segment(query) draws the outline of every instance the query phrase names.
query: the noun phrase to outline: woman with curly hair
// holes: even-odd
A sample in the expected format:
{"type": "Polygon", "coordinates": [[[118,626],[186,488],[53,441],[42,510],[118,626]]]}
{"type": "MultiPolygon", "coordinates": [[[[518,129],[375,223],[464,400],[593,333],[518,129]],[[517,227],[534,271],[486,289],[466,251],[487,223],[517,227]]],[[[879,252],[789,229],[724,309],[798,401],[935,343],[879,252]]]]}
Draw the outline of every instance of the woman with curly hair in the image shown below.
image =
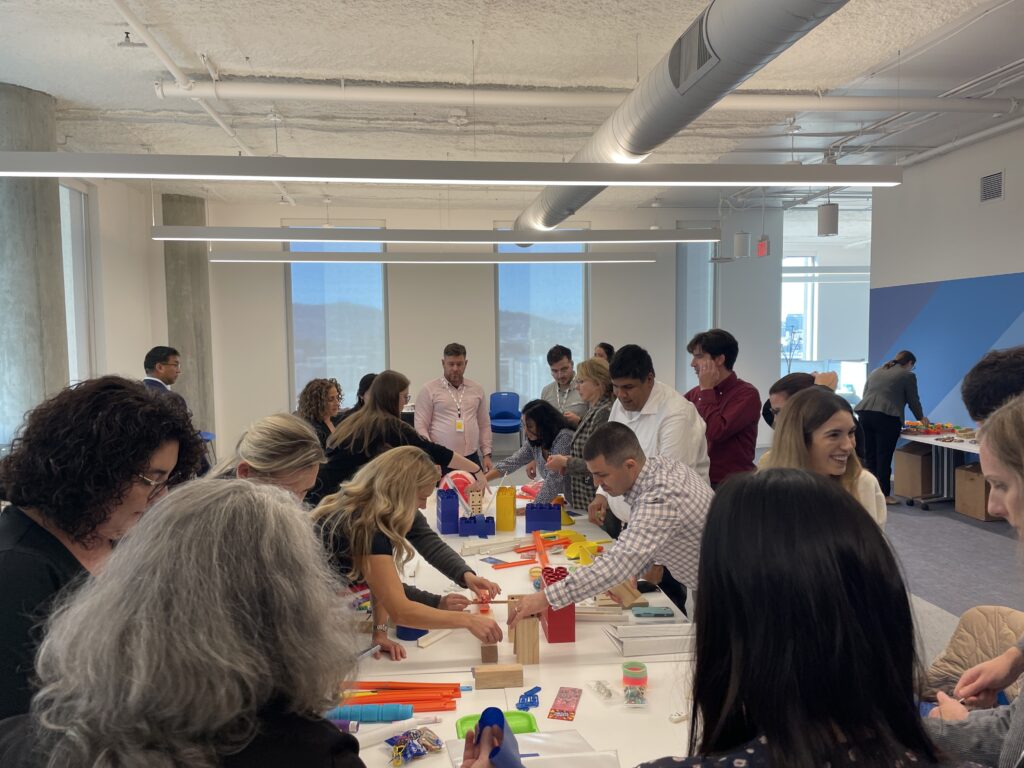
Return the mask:
{"type": "Polygon", "coordinates": [[[312,525],[293,495],[277,487],[238,480],[194,481],[164,498],[115,551],[101,573],[59,600],[37,658],[36,669],[41,684],[29,715],[11,718],[0,724],[0,763],[7,768],[52,765],[67,768],[134,767],[254,768],[258,766],[325,766],[363,768],[355,739],[318,716],[335,702],[339,685],[354,672],[358,644],[351,612],[337,596],[340,584],[330,571],[312,525]]]}
{"type": "Polygon", "coordinates": [[[317,378],[309,381],[303,389],[299,397],[297,414],[310,423],[319,438],[321,447],[325,448],[328,439],[341,419],[339,414],[342,397],[342,389],[334,378],[317,378]]]}
{"type": "Polygon", "coordinates": [[[109,375],[65,389],[30,412],[9,453],[0,462],[0,484],[12,505],[0,515],[0,640],[0,718],[27,712],[32,690],[28,681],[38,637],[32,628],[47,615],[55,594],[78,577],[99,572],[116,544],[136,522],[150,504],[164,494],[167,488],[195,475],[204,447],[180,401],[149,390],[140,383],[109,375]]]}

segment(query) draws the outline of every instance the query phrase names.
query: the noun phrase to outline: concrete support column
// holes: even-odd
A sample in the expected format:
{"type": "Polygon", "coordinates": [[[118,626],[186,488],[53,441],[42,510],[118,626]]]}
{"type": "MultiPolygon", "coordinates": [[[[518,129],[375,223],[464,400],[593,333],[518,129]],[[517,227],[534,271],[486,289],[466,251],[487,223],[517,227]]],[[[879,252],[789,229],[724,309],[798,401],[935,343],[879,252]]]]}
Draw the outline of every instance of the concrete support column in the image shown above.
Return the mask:
{"type": "MultiPolygon", "coordinates": [[[[0,179],[0,305],[3,309],[3,319],[0,323],[0,438],[0,444],[9,443],[27,411],[68,383],[67,331],[65,318],[58,181],[51,179],[9,179],[0,179]]],[[[47,94],[0,82],[0,151],[52,151],[56,149],[55,100],[47,94]]]]}
{"type": "MultiPolygon", "coordinates": [[[[197,429],[213,432],[215,423],[209,269],[205,242],[168,242],[164,243],[168,328],[168,344],[181,352],[182,371],[174,389],[184,397],[193,415],[193,423],[197,429]]],[[[164,225],[206,226],[205,201],[201,198],[179,195],[162,195],[162,215],[164,225]]]]}

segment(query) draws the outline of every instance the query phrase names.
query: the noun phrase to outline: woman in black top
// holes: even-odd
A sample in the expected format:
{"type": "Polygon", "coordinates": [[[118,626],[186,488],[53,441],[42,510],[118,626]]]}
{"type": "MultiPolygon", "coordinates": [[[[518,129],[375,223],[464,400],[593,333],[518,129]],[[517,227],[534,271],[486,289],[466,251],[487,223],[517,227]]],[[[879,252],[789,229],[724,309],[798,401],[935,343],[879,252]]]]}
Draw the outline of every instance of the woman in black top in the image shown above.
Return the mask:
{"type": "Polygon", "coordinates": [[[313,428],[320,441],[321,448],[325,448],[327,441],[341,419],[339,414],[341,401],[343,397],[341,387],[334,378],[317,378],[309,381],[303,389],[299,397],[297,415],[306,420],[313,428]]]}
{"type": "MultiPolygon", "coordinates": [[[[408,398],[409,379],[396,371],[386,370],[376,376],[366,396],[364,407],[341,423],[328,440],[327,463],[321,466],[316,485],[307,496],[307,501],[315,505],[325,496],[337,491],[341,483],[351,478],[360,467],[387,450],[401,445],[413,445],[425,451],[436,464],[477,474],[482,471],[477,464],[454,453],[447,448],[421,437],[414,429],[400,419],[401,410],[408,398]]],[[[482,487],[485,482],[481,479],[479,483],[482,487]]]]}
{"type": "Polygon", "coordinates": [[[356,396],[356,404],[351,408],[346,410],[340,414],[338,421],[346,419],[356,414],[365,404],[366,395],[377,375],[376,373],[367,373],[361,377],[358,386],[356,396]]]}
{"type": "Polygon", "coordinates": [[[50,622],[35,665],[42,686],[32,703],[32,714],[0,722],[0,765],[11,768],[49,763],[74,768],[93,766],[176,766],[246,768],[261,766],[324,766],[363,768],[356,740],[318,716],[334,704],[339,684],[354,673],[357,652],[367,641],[358,639],[350,610],[336,595],[341,586],[330,570],[311,524],[294,495],[278,487],[239,480],[211,479],[191,482],[164,499],[114,552],[101,572],[63,600],[50,622]]]}
{"type": "Polygon", "coordinates": [[[168,487],[195,474],[204,447],[179,399],[162,396],[135,381],[109,375],[67,388],[31,411],[8,456],[0,460],[0,484],[12,506],[0,513],[0,664],[0,718],[27,712],[32,691],[29,681],[38,636],[33,627],[47,616],[53,597],[73,579],[100,570],[118,540],[134,525],[152,501],[160,497],[168,487]]]}
{"type": "Polygon", "coordinates": [[[644,765],[661,768],[691,766],[818,768],[823,765],[886,768],[938,762],[936,750],[924,730],[915,698],[918,672],[913,621],[906,587],[884,535],[853,497],[832,482],[802,470],[776,469],[734,477],[719,489],[710,508],[701,544],[696,611],[696,660],[693,687],[693,708],[688,759],[664,758],[644,765]]]}

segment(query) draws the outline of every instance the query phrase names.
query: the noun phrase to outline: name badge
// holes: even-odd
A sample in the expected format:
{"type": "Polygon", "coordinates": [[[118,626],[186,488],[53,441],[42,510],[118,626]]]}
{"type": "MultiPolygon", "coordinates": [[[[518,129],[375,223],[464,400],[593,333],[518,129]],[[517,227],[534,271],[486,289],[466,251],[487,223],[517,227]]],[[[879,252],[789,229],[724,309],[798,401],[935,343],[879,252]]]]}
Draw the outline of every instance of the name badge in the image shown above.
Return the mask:
{"type": "Polygon", "coordinates": [[[465,432],[465,425],[463,419],[457,419],[455,423],[455,428],[456,432],[461,433],[465,432]]]}

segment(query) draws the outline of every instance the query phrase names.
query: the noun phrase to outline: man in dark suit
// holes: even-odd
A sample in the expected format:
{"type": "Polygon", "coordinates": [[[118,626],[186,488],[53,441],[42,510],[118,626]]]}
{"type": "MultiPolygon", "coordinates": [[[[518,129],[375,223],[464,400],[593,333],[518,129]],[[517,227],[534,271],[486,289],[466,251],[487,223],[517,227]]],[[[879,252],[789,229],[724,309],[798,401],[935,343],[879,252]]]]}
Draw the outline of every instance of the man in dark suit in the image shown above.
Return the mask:
{"type": "Polygon", "coordinates": [[[144,358],[144,368],[146,375],[143,380],[143,384],[153,389],[168,392],[180,375],[180,353],[172,347],[166,346],[158,346],[151,349],[144,358]]]}
{"type": "MultiPolygon", "coordinates": [[[[144,358],[144,368],[147,376],[141,382],[147,387],[177,399],[187,411],[187,403],[183,397],[170,389],[180,375],[180,354],[175,348],[168,346],[158,346],[151,349],[144,358]]],[[[198,474],[202,477],[210,468],[210,463],[204,454],[198,474]]]]}

